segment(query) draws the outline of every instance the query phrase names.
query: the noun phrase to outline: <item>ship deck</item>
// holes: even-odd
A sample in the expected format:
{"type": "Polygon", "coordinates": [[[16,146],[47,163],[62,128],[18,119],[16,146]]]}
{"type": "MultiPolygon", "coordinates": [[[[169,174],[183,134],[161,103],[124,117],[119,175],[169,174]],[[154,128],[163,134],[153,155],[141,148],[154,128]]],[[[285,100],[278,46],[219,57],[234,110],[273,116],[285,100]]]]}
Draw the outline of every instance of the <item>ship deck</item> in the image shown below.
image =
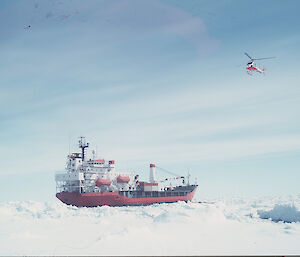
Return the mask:
{"type": "Polygon", "coordinates": [[[143,191],[139,190],[133,191],[118,191],[119,195],[124,196],[130,198],[135,198],[162,197],[170,197],[185,196],[189,193],[193,191],[196,186],[197,185],[191,185],[187,186],[179,186],[173,189],[174,190],[155,191],[143,191]]]}

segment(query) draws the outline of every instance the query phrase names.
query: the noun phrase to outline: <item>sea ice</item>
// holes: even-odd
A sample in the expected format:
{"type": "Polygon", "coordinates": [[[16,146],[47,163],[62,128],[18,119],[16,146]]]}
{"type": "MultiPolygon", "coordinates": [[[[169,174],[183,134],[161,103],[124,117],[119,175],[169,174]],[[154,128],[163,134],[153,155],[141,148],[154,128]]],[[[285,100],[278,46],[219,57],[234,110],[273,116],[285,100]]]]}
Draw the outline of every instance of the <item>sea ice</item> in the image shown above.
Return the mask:
{"type": "Polygon", "coordinates": [[[300,211],[297,211],[296,207],[293,205],[284,205],[276,204],[273,209],[268,211],[260,210],[257,211],[258,215],[263,219],[271,219],[271,220],[276,222],[281,221],[290,223],[293,222],[300,222],[300,211]]]}
{"type": "Polygon", "coordinates": [[[272,220],[299,221],[299,213],[296,208],[300,208],[300,197],[294,196],[285,198],[280,197],[247,199],[243,198],[219,199],[201,199],[201,203],[197,202],[181,202],[170,204],[158,204],[147,206],[123,207],[110,207],[106,206],[91,208],[79,208],[65,205],[59,201],[51,202],[39,202],[29,201],[0,203],[0,255],[122,255],[271,255],[300,255],[300,222],[291,223],[273,222],[272,220]]]}

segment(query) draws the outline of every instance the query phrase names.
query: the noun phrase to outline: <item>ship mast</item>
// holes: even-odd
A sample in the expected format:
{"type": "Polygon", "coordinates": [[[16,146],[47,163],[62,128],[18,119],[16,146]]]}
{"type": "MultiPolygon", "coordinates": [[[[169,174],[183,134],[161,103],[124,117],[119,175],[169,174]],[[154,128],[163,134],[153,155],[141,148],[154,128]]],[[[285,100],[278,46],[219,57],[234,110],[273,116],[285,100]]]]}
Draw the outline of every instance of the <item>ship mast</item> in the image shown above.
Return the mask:
{"type": "Polygon", "coordinates": [[[84,161],[85,153],[85,148],[89,147],[89,143],[86,143],[85,141],[85,137],[82,137],[81,135],[79,142],[79,146],[82,150],[82,161],[84,161]]]}

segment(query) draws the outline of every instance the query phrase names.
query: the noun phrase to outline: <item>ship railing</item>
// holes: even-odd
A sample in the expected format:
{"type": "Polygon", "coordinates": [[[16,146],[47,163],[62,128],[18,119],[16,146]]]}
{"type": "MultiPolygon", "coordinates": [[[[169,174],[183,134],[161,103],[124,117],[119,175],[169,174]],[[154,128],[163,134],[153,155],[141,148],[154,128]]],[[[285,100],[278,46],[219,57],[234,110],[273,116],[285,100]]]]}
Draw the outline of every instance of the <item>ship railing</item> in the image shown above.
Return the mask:
{"type": "Polygon", "coordinates": [[[86,193],[95,192],[99,192],[99,188],[98,191],[95,186],[91,184],[92,185],[68,185],[64,183],[60,184],[57,184],[56,189],[56,193],[65,192],[75,192],[86,193]]]}
{"type": "Polygon", "coordinates": [[[133,192],[127,191],[120,191],[119,194],[124,196],[131,197],[142,198],[147,197],[162,197],[179,196],[184,196],[189,192],[185,191],[147,191],[149,192],[141,191],[137,191],[133,192]]]}

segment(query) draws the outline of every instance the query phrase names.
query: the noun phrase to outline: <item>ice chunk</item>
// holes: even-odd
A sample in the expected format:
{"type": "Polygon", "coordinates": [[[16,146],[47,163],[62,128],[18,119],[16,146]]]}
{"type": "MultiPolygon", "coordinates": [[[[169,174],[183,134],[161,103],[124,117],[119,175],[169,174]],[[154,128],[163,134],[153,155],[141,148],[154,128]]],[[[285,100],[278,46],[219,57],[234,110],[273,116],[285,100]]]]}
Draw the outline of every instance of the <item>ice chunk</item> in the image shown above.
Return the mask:
{"type": "Polygon", "coordinates": [[[270,219],[273,221],[277,222],[281,221],[290,223],[293,222],[300,222],[300,211],[297,211],[296,207],[293,205],[288,205],[290,204],[284,205],[276,204],[273,209],[268,211],[262,210],[258,210],[257,212],[260,218],[265,219],[270,219]]]}

